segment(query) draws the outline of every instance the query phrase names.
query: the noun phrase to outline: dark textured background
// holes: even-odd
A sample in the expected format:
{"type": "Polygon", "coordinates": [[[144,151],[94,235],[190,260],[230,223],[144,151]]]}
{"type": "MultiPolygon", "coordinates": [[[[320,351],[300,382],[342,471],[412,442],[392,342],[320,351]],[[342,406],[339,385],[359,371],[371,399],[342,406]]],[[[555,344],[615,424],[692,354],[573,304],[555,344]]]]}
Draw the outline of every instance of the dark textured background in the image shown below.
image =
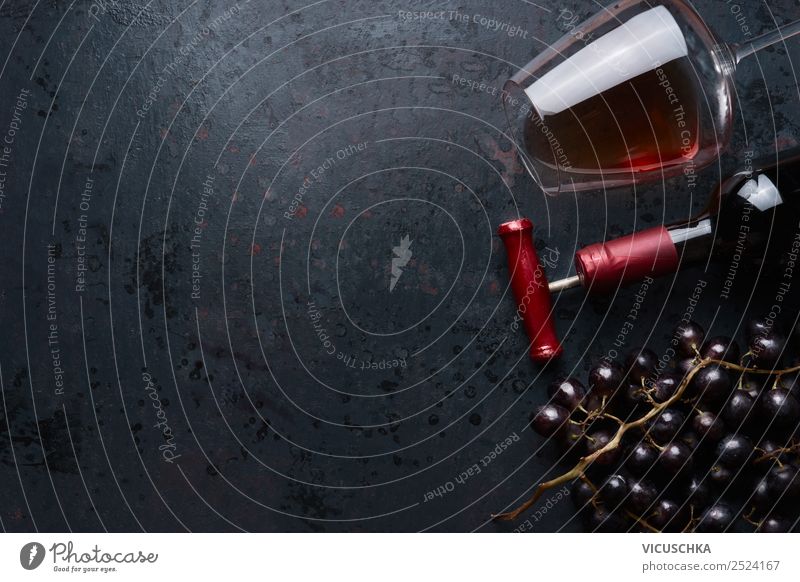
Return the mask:
{"type": "MultiPolygon", "coordinates": [[[[559,460],[555,450],[525,427],[531,408],[545,399],[545,385],[560,373],[586,375],[591,359],[608,353],[638,289],[624,289],[612,298],[585,300],[580,292],[562,295],[555,308],[566,349],[563,360],[542,370],[527,360],[525,335],[509,331],[515,307],[509,295],[505,255],[493,232],[497,224],[520,214],[535,218],[540,243],[560,253],[548,276],[568,275],[575,247],[688,214],[703,204],[711,185],[751,148],[759,156],[798,142],[797,73],[800,41],[762,53],[739,66],[733,147],[691,193],[682,179],[642,189],[548,199],[538,192],[499,133],[505,120],[497,96],[452,84],[454,73],[499,88],[512,71],[560,36],[558,11],[565,7],[584,17],[598,9],[593,2],[532,2],[242,1],[238,5],[207,1],[0,0],[0,135],[6,135],[20,90],[30,91],[17,125],[0,213],[0,370],[2,381],[0,428],[0,518],[7,531],[145,531],[206,530],[318,531],[511,530],[515,525],[492,523],[487,516],[520,500],[559,460]],[[483,15],[520,26],[527,40],[456,20],[403,21],[398,12],[424,8],[483,15]],[[56,392],[48,333],[48,244],[55,245],[53,293],[64,382],[63,395],[56,392]],[[200,298],[192,298],[192,236],[206,176],[213,176],[213,191],[200,225],[200,298]],[[388,291],[391,249],[408,233],[414,255],[393,292],[388,291]],[[177,458],[166,463],[159,449],[167,446],[147,389],[148,374],[156,388],[177,458]],[[76,292],[77,241],[82,213],[87,221],[86,290],[76,292]],[[291,218],[285,216],[300,185],[329,156],[336,162],[314,180],[291,218]],[[518,440],[461,484],[456,479],[512,434],[518,440]],[[405,367],[362,371],[362,362],[384,363],[404,359],[405,367]],[[163,79],[150,109],[137,115],[161,74],[163,79]],[[336,150],[364,142],[363,150],[337,161],[336,150]],[[88,177],[94,181],[89,207],[79,207],[88,177]],[[327,331],[333,356],[314,332],[314,321],[327,331]],[[450,482],[453,490],[426,502],[426,493],[450,482]]],[[[651,286],[628,342],[662,349],[697,280],[720,279],[711,272],[689,271],[651,286]]],[[[733,333],[759,296],[742,287],[725,303],[711,283],[704,293],[699,320],[714,333],[733,333]]],[[[800,16],[797,0],[772,0],[738,5],[754,33],[800,16]]],[[[735,42],[743,37],[730,2],[704,0],[694,4],[722,38],[735,42]]],[[[580,530],[569,501],[560,501],[532,526],[535,531],[580,530]]]]}

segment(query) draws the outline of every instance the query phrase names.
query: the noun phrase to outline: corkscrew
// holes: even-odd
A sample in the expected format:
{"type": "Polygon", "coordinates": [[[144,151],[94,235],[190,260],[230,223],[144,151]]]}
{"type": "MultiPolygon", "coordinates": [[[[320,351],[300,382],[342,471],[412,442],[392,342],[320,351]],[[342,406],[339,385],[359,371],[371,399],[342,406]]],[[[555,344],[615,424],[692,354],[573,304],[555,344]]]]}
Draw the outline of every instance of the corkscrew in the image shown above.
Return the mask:
{"type": "Polygon", "coordinates": [[[784,265],[779,258],[789,249],[793,249],[800,203],[800,147],[782,152],[780,162],[768,158],[755,162],[755,171],[737,172],[714,188],[707,208],[696,217],[670,224],[653,227],[611,240],[591,244],[574,252],[575,275],[548,283],[531,240],[532,223],[526,218],[501,224],[499,232],[506,244],[512,273],[512,283],[526,331],[533,343],[531,357],[538,361],[547,361],[561,353],[552,322],[552,294],[582,285],[588,293],[605,293],[628,284],[673,273],[686,266],[709,259],[721,260],[728,255],[714,251],[740,245],[739,260],[751,260],[767,273],[772,267],[784,265]],[[743,233],[751,235],[745,243],[740,240],[743,233]],[[730,230],[730,225],[737,224],[747,227],[730,230]]]}
{"type": "Polygon", "coordinates": [[[532,243],[533,224],[529,219],[524,218],[502,223],[497,232],[503,241],[506,249],[511,277],[511,285],[517,304],[517,313],[523,324],[531,343],[529,355],[536,362],[546,362],[561,355],[562,348],[557,337],[552,319],[552,304],[546,276],[532,243]]]}
{"type": "Polygon", "coordinates": [[[655,227],[605,242],[592,244],[575,252],[576,275],[549,283],[532,243],[532,223],[527,217],[501,224],[498,230],[507,250],[512,287],[518,306],[517,310],[531,342],[530,357],[536,362],[545,362],[561,355],[562,349],[556,334],[552,316],[552,305],[551,294],[582,285],[588,292],[606,292],[618,286],[650,277],[655,277],[674,272],[679,267],[679,257],[676,247],[675,233],[671,232],[664,226],[655,227]]]}

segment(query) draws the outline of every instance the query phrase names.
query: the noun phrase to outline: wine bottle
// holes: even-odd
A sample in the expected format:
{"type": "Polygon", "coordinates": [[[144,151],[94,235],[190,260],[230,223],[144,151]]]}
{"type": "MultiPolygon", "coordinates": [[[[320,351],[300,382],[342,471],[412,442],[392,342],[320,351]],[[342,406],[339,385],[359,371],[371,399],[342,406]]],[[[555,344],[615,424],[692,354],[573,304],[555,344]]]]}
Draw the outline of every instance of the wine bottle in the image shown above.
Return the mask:
{"type": "Polygon", "coordinates": [[[752,163],[752,168],[735,173],[715,187],[705,210],[692,219],[648,229],[609,241],[589,245],[575,253],[576,275],[549,284],[552,293],[581,285],[591,292],[604,292],[647,277],[656,277],[675,272],[681,268],[713,261],[727,266],[722,294],[728,293],[735,280],[745,278],[753,284],[758,277],[782,272],[791,279],[800,248],[800,148],[782,153],[777,161],[775,157],[752,163]]]}

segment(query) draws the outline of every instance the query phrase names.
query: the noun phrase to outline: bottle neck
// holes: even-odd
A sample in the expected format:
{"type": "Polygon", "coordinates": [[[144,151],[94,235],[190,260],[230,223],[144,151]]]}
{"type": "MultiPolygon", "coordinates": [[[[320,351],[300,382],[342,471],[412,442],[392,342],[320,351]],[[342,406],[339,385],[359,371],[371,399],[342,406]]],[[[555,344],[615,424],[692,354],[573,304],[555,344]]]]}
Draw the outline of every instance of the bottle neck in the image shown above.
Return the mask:
{"type": "Polygon", "coordinates": [[[679,258],[681,267],[692,265],[707,259],[709,255],[713,250],[715,231],[714,226],[715,222],[714,217],[707,216],[704,218],[696,219],[668,226],[667,230],[674,245],[679,258]]]}

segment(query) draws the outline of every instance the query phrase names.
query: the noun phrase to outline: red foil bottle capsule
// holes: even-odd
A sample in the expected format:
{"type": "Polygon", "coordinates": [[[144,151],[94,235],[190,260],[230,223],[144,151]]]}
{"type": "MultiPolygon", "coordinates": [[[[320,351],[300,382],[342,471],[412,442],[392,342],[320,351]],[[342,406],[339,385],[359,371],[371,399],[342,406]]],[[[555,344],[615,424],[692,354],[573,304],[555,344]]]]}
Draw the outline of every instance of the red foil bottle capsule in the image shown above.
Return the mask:
{"type": "Polygon", "coordinates": [[[551,320],[552,308],[550,293],[547,279],[532,243],[533,224],[529,219],[525,218],[502,223],[497,231],[505,245],[511,277],[511,285],[517,304],[517,310],[531,343],[529,355],[536,362],[546,362],[561,355],[562,349],[551,320]]]}
{"type": "Polygon", "coordinates": [[[649,277],[657,277],[674,272],[679,268],[679,260],[678,253],[669,231],[665,226],[658,226],[602,243],[592,244],[578,251],[575,255],[576,270],[583,286],[599,292],[607,292],[619,285],[623,285],[649,277]]]}

